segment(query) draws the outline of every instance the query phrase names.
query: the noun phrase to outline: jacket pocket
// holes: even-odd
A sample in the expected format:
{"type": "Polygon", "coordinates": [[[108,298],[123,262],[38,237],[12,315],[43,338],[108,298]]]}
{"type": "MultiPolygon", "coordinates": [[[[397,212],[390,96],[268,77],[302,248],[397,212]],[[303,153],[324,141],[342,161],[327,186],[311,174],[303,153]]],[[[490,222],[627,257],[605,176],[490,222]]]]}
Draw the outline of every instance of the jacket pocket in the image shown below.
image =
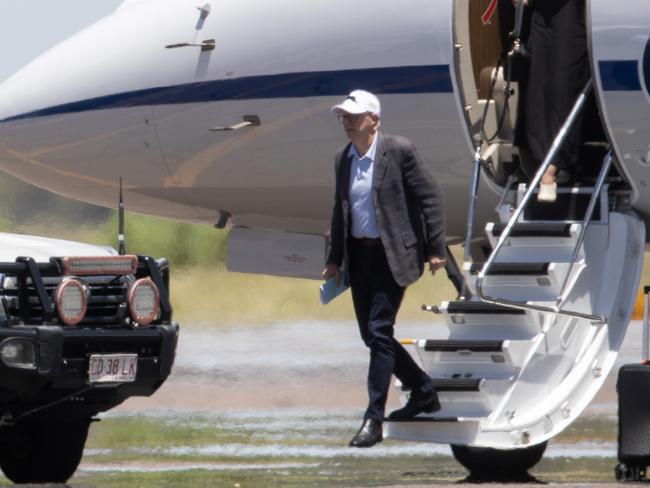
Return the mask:
{"type": "Polygon", "coordinates": [[[403,233],[402,236],[403,243],[406,248],[412,247],[416,245],[418,241],[417,240],[416,236],[412,233],[403,233]]]}

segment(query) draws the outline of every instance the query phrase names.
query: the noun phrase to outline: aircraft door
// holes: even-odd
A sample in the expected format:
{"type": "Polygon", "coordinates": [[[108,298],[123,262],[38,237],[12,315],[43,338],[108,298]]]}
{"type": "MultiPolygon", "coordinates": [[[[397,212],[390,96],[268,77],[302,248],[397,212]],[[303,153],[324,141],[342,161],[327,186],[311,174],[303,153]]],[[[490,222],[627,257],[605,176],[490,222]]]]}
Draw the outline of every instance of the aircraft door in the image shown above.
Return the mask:
{"type": "Polygon", "coordinates": [[[650,11],[646,0],[628,0],[624,2],[613,2],[609,0],[590,0],[589,5],[594,80],[605,126],[627,179],[633,190],[633,205],[644,213],[650,211],[650,124],[650,11]]]}

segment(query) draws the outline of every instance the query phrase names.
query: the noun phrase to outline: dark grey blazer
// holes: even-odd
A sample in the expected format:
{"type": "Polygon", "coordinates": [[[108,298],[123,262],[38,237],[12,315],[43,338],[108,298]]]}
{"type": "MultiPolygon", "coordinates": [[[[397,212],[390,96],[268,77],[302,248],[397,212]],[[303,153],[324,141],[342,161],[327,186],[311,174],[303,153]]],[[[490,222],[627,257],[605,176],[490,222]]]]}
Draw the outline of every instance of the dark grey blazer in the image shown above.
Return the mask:
{"type": "MultiPolygon", "coordinates": [[[[389,266],[396,282],[405,287],[417,280],[421,275],[428,256],[446,257],[445,246],[445,212],[442,190],[412,143],[405,138],[379,133],[373,173],[372,190],[378,228],[389,266]]],[[[350,226],[349,208],[349,187],[351,158],[349,154],[350,143],[337,153],[335,160],[336,176],[335,202],[331,225],[331,246],[327,262],[349,269],[348,262],[347,242],[350,226]]],[[[346,272],[345,280],[349,282],[346,272]]]]}

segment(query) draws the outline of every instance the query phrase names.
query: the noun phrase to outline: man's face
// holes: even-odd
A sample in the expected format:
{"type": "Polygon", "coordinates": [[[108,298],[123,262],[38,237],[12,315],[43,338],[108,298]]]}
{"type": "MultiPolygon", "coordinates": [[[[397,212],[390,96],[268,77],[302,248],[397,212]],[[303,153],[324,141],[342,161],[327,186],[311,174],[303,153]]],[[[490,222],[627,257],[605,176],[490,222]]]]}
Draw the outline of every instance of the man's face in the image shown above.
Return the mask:
{"type": "Polygon", "coordinates": [[[338,116],[349,139],[353,140],[357,138],[368,138],[376,132],[378,121],[379,120],[377,116],[369,113],[357,114],[350,114],[346,112],[341,112],[338,116]]]}

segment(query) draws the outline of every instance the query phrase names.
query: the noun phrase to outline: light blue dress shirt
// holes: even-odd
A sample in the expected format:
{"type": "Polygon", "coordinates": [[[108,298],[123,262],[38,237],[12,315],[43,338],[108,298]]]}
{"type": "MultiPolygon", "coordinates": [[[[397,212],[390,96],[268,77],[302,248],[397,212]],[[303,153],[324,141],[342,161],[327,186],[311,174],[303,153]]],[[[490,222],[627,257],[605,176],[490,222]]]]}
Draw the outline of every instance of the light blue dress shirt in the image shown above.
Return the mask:
{"type": "Polygon", "coordinates": [[[351,222],[351,235],[355,238],[377,238],[380,236],[376,222],[375,209],[372,194],[372,182],[378,135],[376,134],[372,143],[366,154],[360,157],[354,145],[351,145],[349,153],[352,158],[351,163],[349,191],[349,195],[351,222]]]}

